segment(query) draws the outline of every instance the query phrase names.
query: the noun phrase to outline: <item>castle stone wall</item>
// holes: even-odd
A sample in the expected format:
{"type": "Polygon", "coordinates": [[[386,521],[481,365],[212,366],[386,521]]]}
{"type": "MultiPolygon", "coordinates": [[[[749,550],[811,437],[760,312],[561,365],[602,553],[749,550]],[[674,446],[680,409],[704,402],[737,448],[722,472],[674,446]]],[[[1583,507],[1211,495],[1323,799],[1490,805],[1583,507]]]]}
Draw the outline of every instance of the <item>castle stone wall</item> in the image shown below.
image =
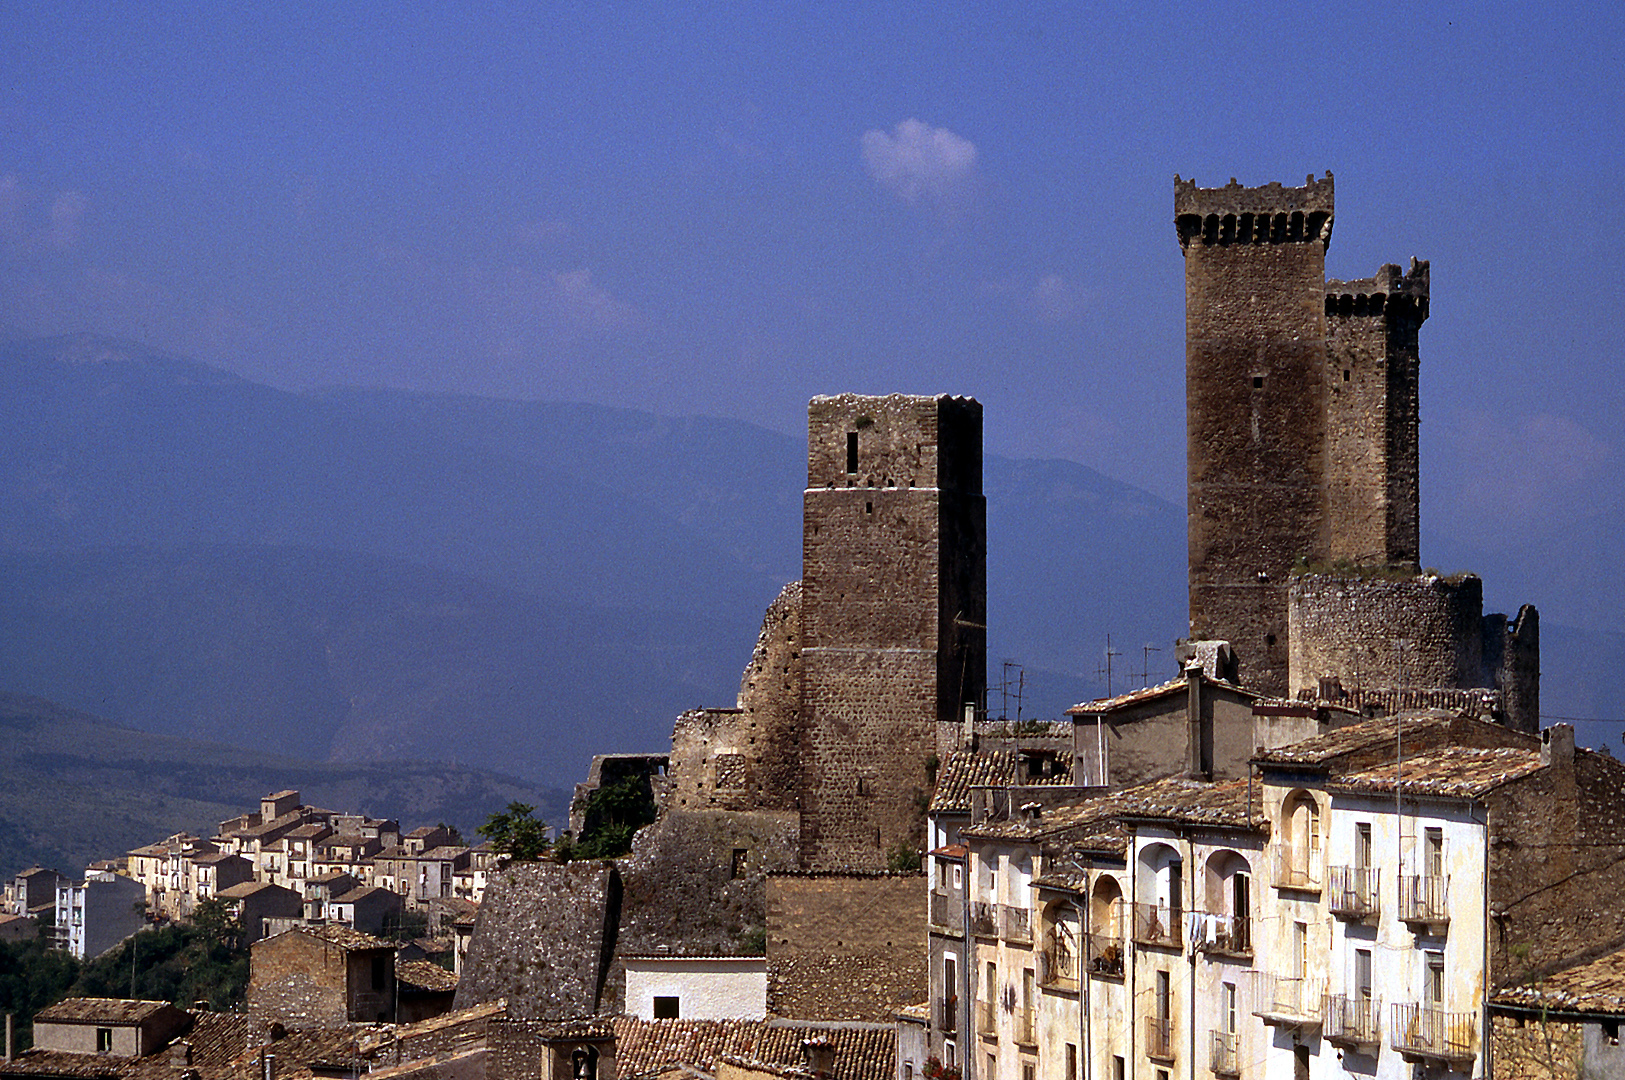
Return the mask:
{"type": "Polygon", "coordinates": [[[1294,692],[1316,686],[1320,677],[1335,676],[1348,688],[1413,686],[1466,688],[1492,685],[1484,672],[1482,622],[1482,582],[1474,574],[1453,578],[1426,576],[1396,580],[1374,577],[1301,574],[1292,579],[1289,601],[1291,636],[1290,684],[1294,692]],[[1402,651],[1395,643],[1404,639],[1402,651]]]}
{"type": "Polygon", "coordinates": [[[767,880],[769,1015],[805,1020],[892,1021],[899,1007],[924,999],[927,994],[927,891],[921,874],[807,874],[772,875],[767,880]]]}

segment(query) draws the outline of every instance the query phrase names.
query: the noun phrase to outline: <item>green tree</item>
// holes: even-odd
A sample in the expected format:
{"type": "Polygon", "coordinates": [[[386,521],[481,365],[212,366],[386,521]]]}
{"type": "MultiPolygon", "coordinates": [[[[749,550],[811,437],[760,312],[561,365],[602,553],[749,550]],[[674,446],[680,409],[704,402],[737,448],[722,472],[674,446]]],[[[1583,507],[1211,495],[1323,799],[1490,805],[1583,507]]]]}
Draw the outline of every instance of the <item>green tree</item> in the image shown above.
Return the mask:
{"type": "Polygon", "coordinates": [[[505,810],[492,813],[476,831],[489,841],[493,851],[517,861],[535,861],[548,851],[549,843],[544,822],[534,817],[534,806],[515,801],[509,804],[505,810]]]}
{"type": "Polygon", "coordinates": [[[572,842],[561,843],[557,855],[562,860],[616,858],[630,853],[633,834],[640,828],[654,821],[657,813],[653,795],[646,777],[629,777],[601,786],[589,796],[584,808],[582,834],[572,842]]]}
{"type": "Polygon", "coordinates": [[[16,1014],[17,1050],[25,1049],[32,1045],[32,1017],[37,1011],[67,996],[79,974],[80,964],[70,953],[49,948],[47,940],[42,936],[25,941],[0,942],[0,1012],[16,1014]]]}

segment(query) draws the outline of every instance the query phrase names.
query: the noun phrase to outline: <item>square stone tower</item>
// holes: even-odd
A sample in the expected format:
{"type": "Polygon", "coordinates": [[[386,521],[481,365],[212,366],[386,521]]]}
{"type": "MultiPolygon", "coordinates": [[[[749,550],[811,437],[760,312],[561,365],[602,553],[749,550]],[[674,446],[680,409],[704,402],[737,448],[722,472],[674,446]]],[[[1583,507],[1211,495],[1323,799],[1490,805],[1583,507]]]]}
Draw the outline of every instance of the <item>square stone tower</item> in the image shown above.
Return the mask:
{"type": "Polygon", "coordinates": [[[1188,533],[1191,637],[1231,641],[1246,685],[1272,694],[1289,694],[1288,586],[1294,565],[1373,568],[1415,574],[1419,557],[1418,425],[1418,330],[1428,314],[1429,267],[1413,259],[1410,272],[1388,264],[1369,280],[1326,282],[1323,269],[1334,213],[1333,179],[1329,173],[1300,187],[1229,185],[1207,190],[1175,177],[1175,217],[1186,269],[1188,533]]]}
{"type": "Polygon", "coordinates": [[[805,869],[883,869],[891,849],[920,843],[938,722],[956,722],[967,702],[981,703],[985,685],[986,507],[982,489],[982,410],[974,399],[945,396],[846,396],[814,398],[809,407],[808,484],[804,497],[803,628],[801,734],[801,846],[805,869]]]}
{"type": "Polygon", "coordinates": [[[1190,633],[1193,639],[1226,639],[1234,646],[1246,685],[1272,693],[1286,693],[1288,654],[1286,619],[1288,576],[1297,558],[1316,558],[1324,551],[1327,357],[1324,261],[1333,221],[1333,181],[1329,174],[1296,189],[1281,186],[1198,188],[1194,181],[1175,180],[1176,225],[1185,261],[1187,348],[1187,446],[1190,633]]]}

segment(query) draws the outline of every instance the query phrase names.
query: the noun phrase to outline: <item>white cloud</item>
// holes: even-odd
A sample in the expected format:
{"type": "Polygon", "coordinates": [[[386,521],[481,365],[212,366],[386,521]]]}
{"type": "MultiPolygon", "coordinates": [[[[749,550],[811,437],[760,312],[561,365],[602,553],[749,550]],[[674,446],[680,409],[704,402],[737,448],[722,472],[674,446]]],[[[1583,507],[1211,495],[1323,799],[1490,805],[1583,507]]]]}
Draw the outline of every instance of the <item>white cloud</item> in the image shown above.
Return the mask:
{"type": "Polygon", "coordinates": [[[951,202],[967,194],[974,176],[977,151],[971,142],[944,128],[936,128],[914,118],[898,123],[891,133],[879,130],[866,131],[861,138],[862,153],[869,176],[908,203],[924,201],[938,203],[951,202]]]}
{"type": "Polygon", "coordinates": [[[1029,295],[1028,302],[1037,319],[1049,323],[1066,322],[1078,314],[1083,306],[1083,297],[1080,289],[1057,274],[1047,274],[1040,279],[1029,295]]]}
{"type": "Polygon", "coordinates": [[[595,283],[589,270],[584,268],[566,272],[555,272],[551,275],[560,312],[565,318],[579,326],[605,330],[621,329],[636,321],[636,312],[632,307],[617,300],[605,289],[595,283]]]}

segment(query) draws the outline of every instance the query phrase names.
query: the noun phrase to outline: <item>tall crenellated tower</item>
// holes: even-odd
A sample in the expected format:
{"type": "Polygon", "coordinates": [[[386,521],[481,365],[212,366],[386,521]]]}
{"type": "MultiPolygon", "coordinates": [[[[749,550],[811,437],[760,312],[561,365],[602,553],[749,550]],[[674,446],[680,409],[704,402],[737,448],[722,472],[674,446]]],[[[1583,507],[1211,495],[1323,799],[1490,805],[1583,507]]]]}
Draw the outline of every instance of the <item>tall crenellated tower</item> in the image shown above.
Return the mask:
{"type": "Polygon", "coordinates": [[[1419,568],[1418,404],[1419,384],[1418,330],[1429,314],[1429,264],[1412,259],[1408,273],[1393,264],[1385,265],[1371,279],[1326,282],[1328,444],[1326,477],[1327,529],[1326,557],[1332,562],[1416,572],[1419,568]]]}
{"type": "Polygon", "coordinates": [[[1324,261],[1333,223],[1333,181],[1330,174],[1294,189],[1274,183],[1261,187],[1198,188],[1194,181],[1175,180],[1176,226],[1185,261],[1187,345],[1187,446],[1190,637],[1231,641],[1246,684],[1274,694],[1288,691],[1287,585],[1295,561],[1321,557],[1327,550],[1325,479],[1327,456],[1327,330],[1324,261]]]}
{"type": "Polygon", "coordinates": [[[975,399],[946,396],[815,397],[809,405],[808,485],[804,497],[804,557],[802,590],[801,857],[805,869],[884,869],[887,854],[899,844],[918,845],[938,724],[960,718],[965,702],[981,703],[985,683],[986,509],[982,488],[982,411],[975,399]]]}

